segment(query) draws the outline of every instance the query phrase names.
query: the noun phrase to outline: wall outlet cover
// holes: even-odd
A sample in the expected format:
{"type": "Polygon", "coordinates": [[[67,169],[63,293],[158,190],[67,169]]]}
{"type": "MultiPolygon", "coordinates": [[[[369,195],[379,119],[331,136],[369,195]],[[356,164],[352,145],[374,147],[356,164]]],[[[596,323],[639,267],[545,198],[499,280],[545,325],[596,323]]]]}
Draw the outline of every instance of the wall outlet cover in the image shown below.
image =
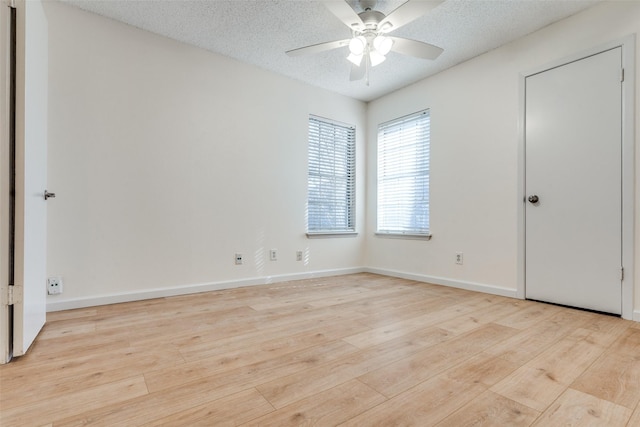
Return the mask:
{"type": "Polygon", "coordinates": [[[63,291],[63,285],[62,278],[60,277],[49,277],[47,280],[47,291],[48,295],[54,295],[61,294],[63,291]]]}

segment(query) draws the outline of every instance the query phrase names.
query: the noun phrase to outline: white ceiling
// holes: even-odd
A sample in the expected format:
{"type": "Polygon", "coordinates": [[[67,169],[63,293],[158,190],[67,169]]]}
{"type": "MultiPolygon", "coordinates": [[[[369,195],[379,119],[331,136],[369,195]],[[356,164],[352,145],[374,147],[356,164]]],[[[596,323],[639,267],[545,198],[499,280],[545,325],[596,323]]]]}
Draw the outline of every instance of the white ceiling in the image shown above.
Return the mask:
{"type": "MultiPolygon", "coordinates": [[[[594,5],[601,0],[447,0],[426,15],[392,32],[393,35],[430,43],[444,48],[444,53],[434,61],[414,58],[391,52],[385,62],[371,70],[369,87],[363,81],[349,82],[349,63],[346,59],[348,48],[344,47],[310,56],[288,57],[284,51],[322,42],[350,38],[350,30],[323,5],[323,1],[311,0],[60,0],[66,3],[98,14],[278,73],[294,79],[364,101],[370,101],[502,45],[594,5]]],[[[386,14],[403,4],[405,0],[379,0],[376,9],[386,14]]],[[[355,10],[361,12],[356,0],[348,0],[355,10]]]]}

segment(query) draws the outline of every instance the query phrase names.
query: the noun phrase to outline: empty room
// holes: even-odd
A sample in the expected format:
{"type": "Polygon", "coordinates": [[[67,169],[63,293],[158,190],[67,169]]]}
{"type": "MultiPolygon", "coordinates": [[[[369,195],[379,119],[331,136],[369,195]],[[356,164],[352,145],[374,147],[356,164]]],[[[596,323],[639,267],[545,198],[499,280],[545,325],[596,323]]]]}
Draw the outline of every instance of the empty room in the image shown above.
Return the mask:
{"type": "Polygon", "coordinates": [[[0,427],[8,426],[583,426],[640,426],[640,401],[640,233],[635,220],[640,209],[638,84],[640,1],[545,0],[0,0],[0,427]]]}

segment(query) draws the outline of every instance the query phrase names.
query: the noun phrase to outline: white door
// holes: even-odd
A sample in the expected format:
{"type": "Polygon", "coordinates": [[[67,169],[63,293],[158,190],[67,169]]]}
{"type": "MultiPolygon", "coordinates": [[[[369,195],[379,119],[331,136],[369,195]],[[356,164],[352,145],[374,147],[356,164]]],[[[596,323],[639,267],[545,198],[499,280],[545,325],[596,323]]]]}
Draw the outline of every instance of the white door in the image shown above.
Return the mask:
{"type": "Polygon", "coordinates": [[[16,2],[17,10],[17,73],[16,126],[16,218],[15,251],[15,287],[23,295],[14,305],[13,356],[25,354],[46,321],[46,202],[44,198],[47,174],[47,154],[48,56],[47,21],[41,2],[32,0],[16,2]]]}
{"type": "Polygon", "coordinates": [[[617,314],[621,313],[622,218],[621,213],[622,172],[621,168],[622,118],[621,48],[619,47],[526,78],[525,171],[526,200],[525,221],[525,291],[526,298],[617,314]]]}

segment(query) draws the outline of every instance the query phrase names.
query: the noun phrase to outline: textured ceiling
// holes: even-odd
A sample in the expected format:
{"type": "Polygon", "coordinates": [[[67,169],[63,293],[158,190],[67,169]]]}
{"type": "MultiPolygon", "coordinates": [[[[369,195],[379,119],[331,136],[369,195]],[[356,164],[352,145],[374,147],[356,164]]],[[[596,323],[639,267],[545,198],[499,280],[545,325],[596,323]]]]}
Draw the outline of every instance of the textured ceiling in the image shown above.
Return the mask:
{"type": "MultiPolygon", "coordinates": [[[[307,0],[60,0],[66,3],[131,25],[155,33],[196,46],[320,87],[363,101],[370,101],[509,42],[591,6],[601,0],[447,0],[426,15],[392,32],[393,35],[430,43],[444,48],[444,53],[434,61],[414,58],[391,52],[385,62],[371,70],[369,87],[363,81],[349,82],[349,62],[345,59],[349,48],[345,47],[309,56],[289,57],[283,52],[299,47],[351,37],[349,29],[326,8],[322,1],[307,0]]],[[[404,0],[379,0],[376,9],[386,14],[403,4],[404,0]]],[[[357,12],[361,11],[356,0],[347,0],[357,12]]]]}

